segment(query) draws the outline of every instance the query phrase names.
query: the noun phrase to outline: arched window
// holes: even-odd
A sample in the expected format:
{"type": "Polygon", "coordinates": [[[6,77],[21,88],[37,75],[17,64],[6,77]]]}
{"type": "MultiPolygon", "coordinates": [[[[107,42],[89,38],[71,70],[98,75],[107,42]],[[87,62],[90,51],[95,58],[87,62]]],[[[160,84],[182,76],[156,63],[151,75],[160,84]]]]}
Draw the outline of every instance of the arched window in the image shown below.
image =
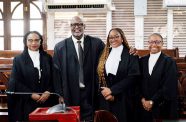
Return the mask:
{"type": "Polygon", "coordinates": [[[23,43],[22,39],[23,41],[24,28],[24,24],[23,9],[23,3],[19,2],[14,1],[16,2],[11,2],[11,11],[12,15],[11,20],[11,48],[12,50],[23,49],[23,43]]]}
{"type": "Polygon", "coordinates": [[[0,50],[3,50],[4,48],[4,27],[3,24],[4,26],[3,18],[3,14],[2,16],[3,12],[3,2],[0,2],[0,50]]]}
{"type": "MultiPolygon", "coordinates": [[[[46,35],[46,29],[44,32],[43,30],[45,23],[45,14],[41,11],[43,10],[42,6],[42,2],[37,0],[0,0],[1,1],[3,5],[2,6],[4,9],[5,10],[1,12],[3,17],[2,18],[4,17],[3,21],[1,23],[1,17],[0,20],[0,29],[1,27],[1,26],[5,28],[1,30],[0,31],[0,44],[4,45],[5,46],[0,46],[0,50],[23,50],[23,37],[25,33],[31,30],[35,30],[40,32],[41,34],[46,35]],[[4,34],[4,39],[3,37],[4,34]]],[[[1,8],[1,3],[0,5],[0,10],[1,8]]]]}

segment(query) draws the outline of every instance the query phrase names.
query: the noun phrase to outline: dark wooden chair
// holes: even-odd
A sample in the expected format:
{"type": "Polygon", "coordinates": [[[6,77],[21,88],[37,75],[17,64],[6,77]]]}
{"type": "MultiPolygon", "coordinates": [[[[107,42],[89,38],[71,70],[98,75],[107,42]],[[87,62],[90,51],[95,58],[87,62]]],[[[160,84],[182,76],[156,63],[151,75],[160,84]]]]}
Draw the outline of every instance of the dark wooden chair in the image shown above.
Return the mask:
{"type": "Polygon", "coordinates": [[[117,118],[110,112],[105,110],[99,110],[95,112],[94,121],[95,122],[118,122],[117,118]]]}

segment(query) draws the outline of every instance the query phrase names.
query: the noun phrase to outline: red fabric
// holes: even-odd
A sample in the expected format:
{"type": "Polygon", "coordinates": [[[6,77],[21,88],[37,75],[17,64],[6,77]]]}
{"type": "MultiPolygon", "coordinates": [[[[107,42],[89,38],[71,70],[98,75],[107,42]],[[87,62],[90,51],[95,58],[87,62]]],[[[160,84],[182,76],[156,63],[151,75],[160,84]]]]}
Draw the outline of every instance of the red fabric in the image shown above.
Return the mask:
{"type": "Polygon", "coordinates": [[[58,120],[58,122],[80,122],[79,118],[80,114],[80,107],[78,106],[71,106],[70,108],[72,109],[64,113],[58,113],[48,114],[45,112],[49,109],[45,107],[46,108],[38,108],[30,114],[29,115],[29,119],[30,121],[37,120],[58,120]]]}

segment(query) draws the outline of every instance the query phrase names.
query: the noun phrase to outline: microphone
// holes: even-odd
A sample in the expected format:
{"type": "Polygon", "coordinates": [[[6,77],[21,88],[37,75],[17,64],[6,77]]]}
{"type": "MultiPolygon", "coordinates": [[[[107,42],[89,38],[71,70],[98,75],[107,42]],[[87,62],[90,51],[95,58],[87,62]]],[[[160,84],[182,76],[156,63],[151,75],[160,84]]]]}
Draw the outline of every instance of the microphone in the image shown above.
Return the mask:
{"type": "MultiPolygon", "coordinates": [[[[60,102],[59,104],[55,105],[54,106],[49,108],[47,111],[47,113],[52,114],[50,113],[60,112],[64,113],[65,112],[70,109],[69,108],[68,106],[67,108],[64,102],[62,103],[60,102]]],[[[12,95],[31,95],[34,93],[30,92],[17,92],[7,91],[6,89],[5,94],[12,95]]],[[[59,98],[62,97],[61,95],[57,93],[52,92],[48,94],[53,95],[55,95],[59,97],[59,98]]],[[[37,93],[36,91],[36,94],[40,94],[40,95],[44,93],[37,93]]]]}
{"type": "MultiPolygon", "coordinates": [[[[64,100],[63,103],[60,103],[49,108],[46,112],[47,114],[60,113],[58,112],[63,113],[67,112],[65,111],[70,111],[70,110],[74,112],[78,120],[79,120],[79,116],[77,112],[76,113],[76,109],[75,111],[74,109],[70,107],[66,107],[65,102],[64,104],[64,100]]],[[[14,92],[5,90],[4,94],[5,92],[5,94],[14,95],[30,95],[34,93],[30,92],[14,92]]],[[[59,97],[59,98],[62,97],[61,95],[57,93],[52,92],[48,94],[53,95],[55,95],[59,97]]],[[[35,93],[38,94],[44,94],[42,93],[35,93]]]]}
{"type": "MultiPolygon", "coordinates": [[[[5,94],[14,95],[15,94],[15,95],[30,95],[33,94],[33,92],[12,92],[12,91],[7,91],[6,89],[5,94]]],[[[50,93],[47,93],[51,95],[55,95],[59,97],[62,97],[60,94],[57,93],[51,92],[50,93]]],[[[44,93],[38,93],[37,91],[36,94],[40,94],[40,95],[44,93]]],[[[35,93],[35,92],[34,92],[35,93]]]]}

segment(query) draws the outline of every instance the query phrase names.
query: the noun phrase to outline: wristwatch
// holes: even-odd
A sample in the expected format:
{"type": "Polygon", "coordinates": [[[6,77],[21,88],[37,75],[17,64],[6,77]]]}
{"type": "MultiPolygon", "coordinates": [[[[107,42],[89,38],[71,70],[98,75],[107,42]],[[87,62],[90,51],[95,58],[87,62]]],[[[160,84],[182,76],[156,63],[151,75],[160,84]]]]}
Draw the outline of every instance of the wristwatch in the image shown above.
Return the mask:
{"type": "Polygon", "coordinates": [[[153,105],[153,101],[151,99],[150,104],[151,105],[153,105]]]}

